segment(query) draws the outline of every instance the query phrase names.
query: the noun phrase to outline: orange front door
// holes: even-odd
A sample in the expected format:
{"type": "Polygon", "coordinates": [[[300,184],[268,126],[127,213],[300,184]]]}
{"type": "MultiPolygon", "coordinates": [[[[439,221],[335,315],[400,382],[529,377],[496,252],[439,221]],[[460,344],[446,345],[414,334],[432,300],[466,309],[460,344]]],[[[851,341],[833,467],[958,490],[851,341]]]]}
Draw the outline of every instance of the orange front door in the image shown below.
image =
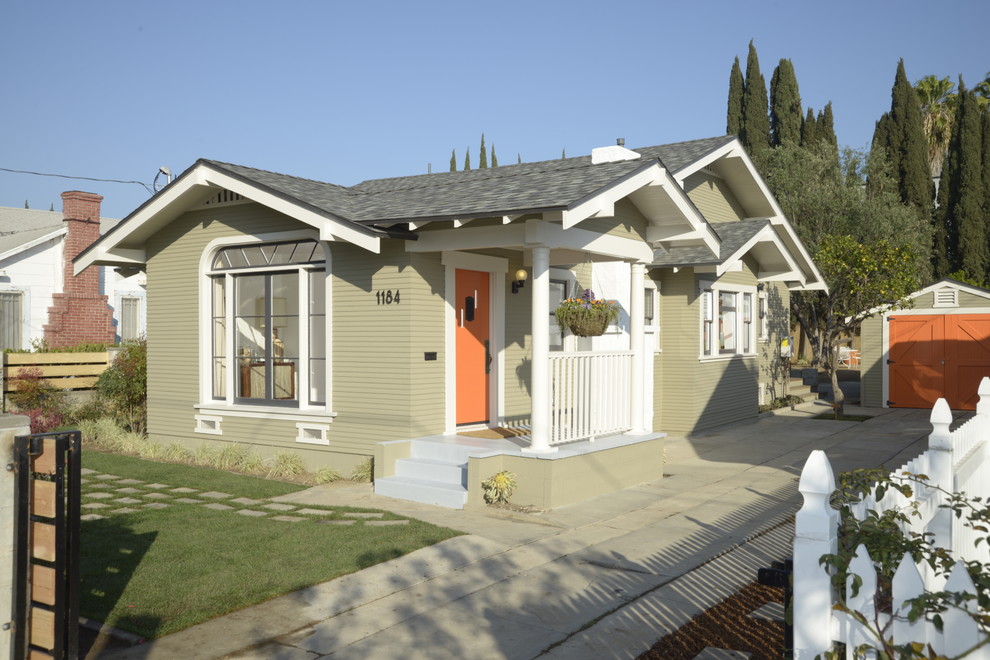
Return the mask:
{"type": "Polygon", "coordinates": [[[456,350],[456,424],[486,423],[489,419],[489,377],[492,354],[490,344],[491,307],[489,273],[458,269],[455,276],[456,350]]]}
{"type": "Polygon", "coordinates": [[[940,396],[946,399],[952,409],[974,410],[978,397],[977,391],[981,377],[990,376],[990,315],[972,314],[955,315],[907,315],[890,317],[889,368],[889,405],[895,407],[930,408],[940,396]]]}

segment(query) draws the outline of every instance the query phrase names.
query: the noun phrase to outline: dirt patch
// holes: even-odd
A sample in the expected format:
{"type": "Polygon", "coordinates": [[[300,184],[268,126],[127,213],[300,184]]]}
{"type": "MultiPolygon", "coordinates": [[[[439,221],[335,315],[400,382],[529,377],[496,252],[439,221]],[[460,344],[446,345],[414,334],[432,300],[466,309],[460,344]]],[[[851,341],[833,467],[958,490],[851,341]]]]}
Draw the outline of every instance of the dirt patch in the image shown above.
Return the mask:
{"type": "Polygon", "coordinates": [[[782,623],[749,617],[750,613],[769,603],[783,603],[783,589],[751,583],[733,596],[721,602],[693,619],[689,623],[658,641],[650,650],[639,656],[637,660],[691,660],[707,647],[711,647],[752,653],[751,660],[777,660],[783,656],[784,642],[784,627],[782,623]]]}

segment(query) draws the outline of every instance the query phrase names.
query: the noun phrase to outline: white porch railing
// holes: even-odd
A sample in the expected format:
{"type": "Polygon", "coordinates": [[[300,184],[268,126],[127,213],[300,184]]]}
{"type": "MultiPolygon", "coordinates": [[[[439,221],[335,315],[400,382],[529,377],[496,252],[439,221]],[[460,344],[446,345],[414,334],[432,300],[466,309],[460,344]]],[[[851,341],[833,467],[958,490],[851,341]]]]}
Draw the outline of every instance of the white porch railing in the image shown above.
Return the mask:
{"type": "Polygon", "coordinates": [[[551,399],[551,445],[555,445],[624,432],[630,429],[630,380],[633,351],[615,351],[611,352],[550,352],[551,399]]]}
{"type": "MultiPolygon", "coordinates": [[[[976,537],[987,535],[974,531],[942,506],[947,496],[935,488],[912,484],[914,492],[911,500],[892,488],[880,501],[869,495],[851,511],[861,521],[869,510],[879,512],[916,506],[920,516],[911,516],[904,530],[932,534],[932,544],[949,550],[958,562],[949,578],[937,577],[926,565],[916,566],[909,554],[901,560],[892,582],[893,615],[875,611],[876,569],[865,547],[860,545],[849,571],[863,579],[858,595],[847,589],[846,606],[883,626],[892,623],[883,634],[897,645],[913,642],[931,645],[936,652],[954,658],[985,640],[986,635],[972,618],[953,611],[943,615],[944,631],[938,631],[931,621],[908,622],[903,602],[926,592],[946,590],[976,594],[962,560],[990,560],[990,550],[985,542],[976,544],[976,537]]],[[[835,641],[845,642],[850,649],[860,644],[875,644],[875,638],[850,616],[831,608],[838,601],[829,576],[819,562],[821,555],[836,552],[839,527],[838,513],[828,503],[835,486],[835,478],[824,452],[814,451],[803,469],[799,488],[805,503],[796,516],[794,551],[794,658],[812,658],[828,650],[835,641]]],[[[980,399],[975,416],[950,433],[951,413],[945,399],[938,399],[931,416],[933,430],[929,437],[929,449],[892,473],[925,474],[931,484],[952,492],[965,492],[970,498],[990,496],[990,465],[990,379],[984,377],[979,388],[980,399]]],[[[990,658],[990,646],[982,646],[966,658],[990,658]]]]}

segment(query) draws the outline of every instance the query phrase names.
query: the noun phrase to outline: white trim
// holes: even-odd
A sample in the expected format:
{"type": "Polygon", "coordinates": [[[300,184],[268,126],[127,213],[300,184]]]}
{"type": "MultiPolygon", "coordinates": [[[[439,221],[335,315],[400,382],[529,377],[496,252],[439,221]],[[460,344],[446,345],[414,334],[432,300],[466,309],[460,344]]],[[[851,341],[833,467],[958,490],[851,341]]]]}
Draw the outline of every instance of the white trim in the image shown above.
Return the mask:
{"type": "MultiPolygon", "coordinates": [[[[982,288],[969,285],[947,278],[943,279],[910,294],[905,297],[905,300],[916,299],[929,293],[934,293],[937,289],[950,288],[976,296],[990,300],[990,291],[982,288]]],[[[890,305],[882,305],[870,309],[863,313],[866,316],[871,316],[881,312],[888,313],[890,305]]],[[[924,313],[924,311],[908,310],[896,310],[892,313],[924,313]]],[[[961,308],[963,313],[967,313],[965,308],[961,308]]],[[[967,308],[970,309],[983,309],[981,308],[967,308]]],[[[951,313],[947,311],[939,313],[951,313]]]]}
{"type": "MultiPolygon", "coordinates": [[[[234,405],[235,381],[235,369],[226,368],[226,402],[221,402],[212,398],[212,299],[211,280],[213,276],[223,274],[225,279],[226,310],[234,310],[232,279],[236,271],[225,270],[217,271],[212,268],[212,262],[217,250],[227,246],[293,240],[315,240],[320,244],[325,256],[326,293],[325,308],[326,367],[325,402],[323,406],[310,405],[308,326],[300,322],[300,331],[308,340],[300,345],[297,397],[298,407],[292,407],[293,411],[316,411],[320,414],[327,414],[332,408],[332,277],[332,250],[328,243],[320,240],[314,229],[272,232],[248,236],[228,236],[215,239],[207,244],[201,253],[199,267],[199,316],[197,320],[199,332],[199,400],[203,406],[238,406],[255,409],[255,406],[234,405]]],[[[225,358],[228,365],[234,364],[234,324],[227,324],[226,353],[225,358]]],[[[300,287],[300,319],[304,308],[308,314],[308,276],[300,287]]],[[[286,270],[285,266],[274,268],[253,270],[249,272],[261,272],[271,270],[286,270]]],[[[286,266],[309,272],[310,268],[297,264],[286,266]]],[[[261,411],[265,406],[257,406],[261,411]]]]}
{"type": "Polygon", "coordinates": [[[305,410],[293,408],[241,405],[228,405],[218,402],[194,405],[193,408],[201,413],[234,417],[252,418],[256,419],[297,421],[301,419],[314,422],[322,422],[331,423],[338,413],[313,409],[305,410]]]}
{"type": "MultiPolygon", "coordinates": [[[[752,294],[751,304],[756,302],[758,290],[755,285],[748,285],[718,282],[698,281],[700,308],[698,316],[699,330],[699,362],[710,362],[725,359],[758,357],[757,345],[759,341],[756,319],[751,320],[749,330],[750,334],[749,343],[751,349],[747,352],[742,352],[743,339],[742,332],[746,324],[743,320],[743,301],[741,297],[737,298],[736,321],[737,339],[737,351],[731,354],[718,352],[716,335],[718,330],[718,298],[720,293],[752,294]],[[711,291],[711,323],[710,346],[706,347],[704,342],[706,293],[711,291]],[[707,347],[712,352],[708,355],[704,354],[707,347]]],[[[751,312],[754,316],[757,306],[753,304],[751,312]]]]}
{"type": "Polygon", "coordinates": [[[944,286],[932,292],[933,297],[932,308],[954,308],[959,306],[958,297],[959,289],[952,287],[944,286]]]}
{"type": "Polygon", "coordinates": [[[222,420],[222,416],[210,415],[194,415],[194,419],[196,423],[194,432],[202,434],[219,435],[223,435],[221,426],[222,420]]]}
{"type": "Polygon", "coordinates": [[[644,278],[644,291],[648,289],[652,291],[653,323],[647,323],[644,315],[644,333],[647,338],[646,340],[648,347],[652,344],[652,350],[647,349],[647,353],[662,353],[662,347],[661,343],[662,333],[661,311],[660,309],[662,298],[660,294],[660,285],[648,276],[644,278]]]}
{"type": "Polygon", "coordinates": [[[504,349],[505,307],[505,276],[508,272],[508,258],[452,251],[444,251],[441,255],[441,263],[444,267],[444,360],[445,389],[444,433],[457,433],[456,406],[456,269],[484,272],[489,273],[489,295],[492,302],[492,312],[490,316],[490,328],[491,348],[494,358],[489,391],[489,423],[504,424],[504,375],[505,353],[504,349]]]}
{"type": "Polygon", "coordinates": [[[31,248],[53,240],[67,233],[67,229],[63,227],[52,232],[10,249],[0,254],[0,261],[16,255],[31,248]]]}
{"type": "Polygon", "coordinates": [[[328,438],[328,434],[330,426],[326,424],[315,424],[304,422],[296,422],[297,431],[296,442],[306,444],[329,446],[330,442],[328,438]],[[307,432],[315,432],[317,437],[307,436],[307,432]]]}

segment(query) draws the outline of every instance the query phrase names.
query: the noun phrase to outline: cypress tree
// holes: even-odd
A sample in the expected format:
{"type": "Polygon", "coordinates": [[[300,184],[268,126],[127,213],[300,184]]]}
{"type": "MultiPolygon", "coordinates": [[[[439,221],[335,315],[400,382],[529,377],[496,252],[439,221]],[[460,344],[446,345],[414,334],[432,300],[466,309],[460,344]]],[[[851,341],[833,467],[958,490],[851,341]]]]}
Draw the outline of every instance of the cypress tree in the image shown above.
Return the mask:
{"type": "Polygon", "coordinates": [[[958,229],[959,253],[959,262],[968,277],[980,282],[985,282],[988,260],[986,231],[984,213],[985,192],[983,188],[982,163],[982,119],[975,94],[966,90],[960,78],[957,108],[949,157],[952,161],[950,186],[948,190],[948,201],[947,214],[958,229]]]}
{"type": "Polygon", "coordinates": [[[931,178],[927,158],[927,141],[924,134],[921,113],[916,93],[907,78],[902,58],[898,64],[894,85],[892,89],[892,101],[888,124],[888,151],[897,167],[894,173],[898,181],[902,201],[913,207],[922,218],[930,221],[933,203],[931,178]]]}
{"type": "Polygon", "coordinates": [[[775,147],[787,143],[796,145],[800,144],[801,136],[802,118],[801,103],[796,76],[792,62],[787,59],[781,59],[772,76],[770,87],[770,109],[771,143],[775,147]]]}
{"type": "Polygon", "coordinates": [[[493,168],[497,168],[498,166],[498,162],[494,143],[493,142],[492,149],[492,160],[491,167],[493,168]]]}
{"type": "Polygon", "coordinates": [[[770,142],[770,128],[767,92],[765,80],[760,71],[757,53],[752,40],[749,45],[743,102],[742,140],[750,155],[756,157],[768,149],[770,142]]]}
{"type": "Polygon", "coordinates": [[[466,150],[463,168],[466,171],[471,169],[470,161],[470,157],[469,146],[466,150]]]}
{"type": "Polygon", "coordinates": [[[484,133],[482,133],[481,138],[480,152],[479,159],[479,169],[488,169],[487,149],[486,149],[484,133]]]}
{"type": "Polygon", "coordinates": [[[24,208],[26,209],[30,209],[28,200],[25,200],[24,208]]]}
{"type": "Polygon", "coordinates": [[[517,154],[517,164],[522,164],[521,155],[518,151],[517,154]]]}
{"type": "MultiPolygon", "coordinates": [[[[875,125],[875,129],[871,143],[871,149],[879,146],[880,147],[886,149],[889,142],[889,129],[888,125],[889,119],[889,113],[884,113],[875,125]]],[[[890,154],[888,154],[888,159],[890,158],[890,154]]]]}
{"type": "Polygon", "coordinates": [[[801,136],[800,145],[803,147],[810,147],[818,141],[818,136],[817,123],[813,109],[809,107],[801,128],[801,136]]]}
{"type": "Polygon", "coordinates": [[[837,139],[834,129],[834,120],[831,101],[829,101],[820,115],[816,123],[817,127],[818,138],[825,141],[833,147],[837,147],[837,139]]]}
{"type": "Polygon", "coordinates": [[[562,151],[561,160],[567,159],[566,158],[566,148],[563,148],[562,151]]]}
{"type": "Polygon", "coordinates": [[[726,130],[727,134],[740,136],[742,131],[742,107],[745,84],[738,57],[735,57],[733,65],[730,73],[727,116],[727,126],[726,130]]]}
{"type": "Polygon", "coordinates": [[[449,172],[455,172],[457,168],[455,151],[456,150],[452,149],[452,155],[451,153],[449,172]]]}

